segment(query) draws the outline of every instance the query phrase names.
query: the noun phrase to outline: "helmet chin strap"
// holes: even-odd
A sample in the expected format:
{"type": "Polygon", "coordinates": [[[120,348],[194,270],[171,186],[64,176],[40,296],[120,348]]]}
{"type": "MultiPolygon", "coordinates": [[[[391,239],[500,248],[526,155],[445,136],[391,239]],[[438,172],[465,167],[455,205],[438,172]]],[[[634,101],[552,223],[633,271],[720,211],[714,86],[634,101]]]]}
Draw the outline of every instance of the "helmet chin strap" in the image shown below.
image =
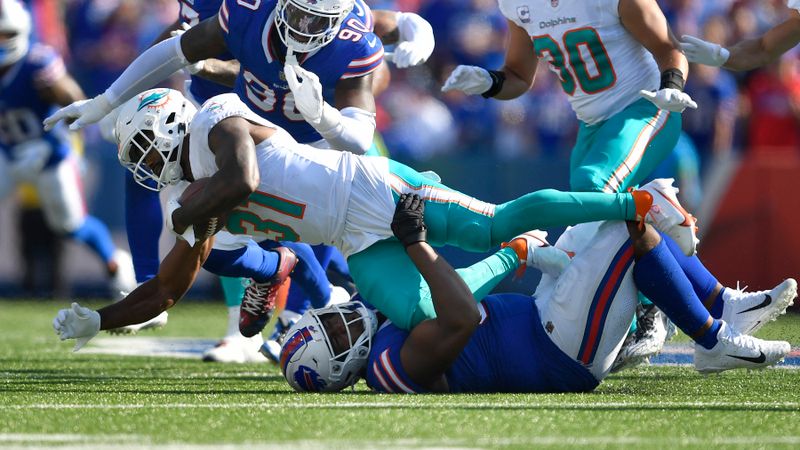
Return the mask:
{"type": "Polygon", "coordinates": [[[296,58],[294,50],[291,44],[287,45],[287,49],[286,58],[285,60],[287,65],[299,65],[297,58],[296,58]]]}

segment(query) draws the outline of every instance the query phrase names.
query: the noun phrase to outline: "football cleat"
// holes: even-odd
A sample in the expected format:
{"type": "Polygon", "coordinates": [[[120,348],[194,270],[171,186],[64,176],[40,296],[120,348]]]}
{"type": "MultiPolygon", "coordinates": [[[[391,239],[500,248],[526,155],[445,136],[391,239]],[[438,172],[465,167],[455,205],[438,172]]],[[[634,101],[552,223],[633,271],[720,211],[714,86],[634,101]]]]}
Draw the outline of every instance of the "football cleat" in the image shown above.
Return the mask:
{"type": "Polygon", "coordinates": [[[663,348],[665,342],[676,334],[676,328],[663,312],[659,310],[656,306],[651,304],[646,306],[638,305],[637,329],[627,337],[617,357],[612,365],[611,372],[616,372],[649,362],[649,358],[658,354],[663,348]]]}
{"type": "Polygon", "coordinates": [[[711,349],[706,349],[698,344],[695,344],[694,364],[697,371],[705,374],[740,368],[751,369],[761,369],[777,363],[783,359],[791,350],[790,343],[783,341],[768,341],[755,338],[738,332],[722,320],[722,325],[717,335],[718,343],[711,349]]]}
{"type": "Polygon", "coordinates": [[[275,304],[278,291],[281,286],[288,278],[297,263],[297,258],[293,251],[285,247],[278,247],[273,250],[279,254],[279,261],[276,273],[268,282],[260,283],[253,281],[246,287],[240,309],[239,328],[240,333],[246,337],[252,337],[261,332],[270,319],[275,308],[275,304]]]}
{"type": "Polygon", "coordinates": [[[723,310],[721,319],[727,323],[735,330],[744,334],[753,334],[768,322],[774,320],[780,315],[785,313],[788,306],[790,306],[797,295],[797,282],[790,277],[771,290],[767,291],[747,292],[740,290],[727,289],[723,295],[723,310]]]}
{"type": "Polygon", "coordinates": [[[208,362],[233,363],[260,363],[267,362],[267,359],[258,351],[263,343],[263,339],[260,333],[254,336],[249,338],[241,336],[231,336],[224,338],[215,346],[205,351],[202,356],[202,360],[208,362]]]}
{"type": "Polygon", "coordinates": [[[678,245],[684,254],[691,256],[695,254],[699,240],[696,235],[696,219],[681,206],[677,198],[678,189],[673,186],[674,179],[668,179],[656,179],[641,187],[640,190],[650,192],[653,198],[653,204],[645,217],[645,221],[653,225],[659,230],[672,238],[678,245]]]}
{"type": "Polygon", "coordinates": [[[134,324],[112,329],[106,330],[111,334],[135,334],[142,330],[163,328],[168,322],[168,311],[163,311],[157,316],[147,321],[138,324],[134,324]]]}
{"type": "Polygon", "coordinates": [[[112,275],[109,281],[113,299],[117,302],[133,291],[137,286],[136,278],[131,255],[125,250],[117,248],[112,255],[112,261],[116,262],[117,268],[116,272],[112,275]]]}
{"type": "Polygon", "coordinates": [[[547,232],[540,230],[532,230],[515,237],[508,243],[503,243],[502,248],[510,247],[514,250],[518,257],[521,265],[516,274],[517,278],[522,275],[526,266],[534,267],[544,273],[557,277],[570,263],[570,257],[567,252],[549,245],[546,239],[547,232]]]}
{"type": "Polygon", "coordinates": [[[259,351],[263,356],[277,364],[280,360],[280,354],[284,339],[287,332],[297,321],[301,315],[295,315],[295,318],[287,318],[284,310],[284,313],[279,316],[275,324],[275,329],[268,339],[264,342],[259,351]]]}

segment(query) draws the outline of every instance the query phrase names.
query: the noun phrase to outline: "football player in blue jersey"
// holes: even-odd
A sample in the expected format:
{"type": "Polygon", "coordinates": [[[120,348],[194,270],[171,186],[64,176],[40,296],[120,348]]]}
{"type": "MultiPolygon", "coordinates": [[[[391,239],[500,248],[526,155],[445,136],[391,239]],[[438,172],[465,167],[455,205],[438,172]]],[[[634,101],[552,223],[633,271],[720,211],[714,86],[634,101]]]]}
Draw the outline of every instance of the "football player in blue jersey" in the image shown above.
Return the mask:
{"type": "Polygon", "coordinates": [[[543,252],[562,252],[560,242],[550,248],[538,235],[521,235],[498,253],[472,267],[457,272],[427,244],[423,218],[425,202],[413,195],[399,200],[391,227],[396,237],[406,245],[406,252],[428,284],[424,288],[432,299],[437,317],[420,323],[409,332],[383,320],[359,301],[308,312],[288,333],[281,355],[281,368],[289,384],[298,391],[339,391],[364,377],[372,390],[387,393],[453,392],[583,392],[593,390],[608,373],[627,332],[631,315],[636,305],[636,286],[647,294],[695,343],[695,368],[703,374],[738,368],[761,369],[778,362],[791,350],[788,342],[759,340],[748,335],[786,310],[796,295],[796,281],[789,279],[771,291],[746,294],[726,291],[695,257],[687,257],[668,236],[634,222],[609,222],[578,225],[567,232],[574,242],[565,246],[581,249],[567,265],[541,264],[534,255],[543,252]],[[464,280],[465,272],[481,270],[480,266],[490,266],[509,273],[519,264],[534,265],[546,272],[534,297],[518,294],[490,295],[478,304],[464,280]]]}
{"type": "Polygon", "coordinates": [[[102,260],[111,282],[112,294],[118,299],[121,291],[129,292],[135,285],[130,257],[125,251],[115,247],[105,224],[87,213],[77,161],[72,151],[69,133],[61,126],[45,132],[39,122],[56,108],[85,98],[82,90],[67,72],[60,56],[50,47],[30,42],[32,22],[29,13],[18,0],[2,0],[0,7],[0,72],[2,87],[0,91],[0,198],[5,198],[22,182],[32,183],[37,189],[48,226],[55,232],[68,236],[84,244],[102,260]]]}
{"type": "MultiPolygon", "coordinates": [[[[229,51],[241,64],[234,90],[253,111],[285,129],[300,142],[363,154],[371,146],[375,125],[375,106],[372,91],[372,76],[383,60],[383,45],[377,35],[370,31],[371,24],[362,22],[354,12],[354,0],[320,0],[312,2],[301,0],[225,0],[215,17],[206,20],[182,34],[165,40],[147,50],[102,94],[92,100],[73,104],[61,110],[46,120],[45,125],[49,127],[63,119],[76,119],[69,127],[76,129],[99,120],[120,104],[139,92],[152,86],[183,67],[229,51]]],[[[396,15],[388,37],[403,37],[404,24],[414,15],[396,15]]]]}

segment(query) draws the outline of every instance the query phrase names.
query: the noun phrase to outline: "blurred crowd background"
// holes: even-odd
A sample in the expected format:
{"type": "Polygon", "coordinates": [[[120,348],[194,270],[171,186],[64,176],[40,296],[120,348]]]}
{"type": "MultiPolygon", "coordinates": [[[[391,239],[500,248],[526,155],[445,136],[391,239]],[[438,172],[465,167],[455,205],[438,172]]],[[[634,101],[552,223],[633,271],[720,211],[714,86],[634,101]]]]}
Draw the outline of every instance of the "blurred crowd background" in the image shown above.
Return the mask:
{"type": "MultiPolygon", "coordinates": [[[[512,101],[497,101],[454,93],[442,94],[439,87],[458,63],[499,69],[504,57],[506,23],[493,0],[366,0],[373,8],[417,12],[434,26],[436,50],[426,65],[408,70],[392,70],[392,83],[379,100],[378,127],[390,156],[423,169],[436,168],[448,184],[492,201],[499,201],[539,187],[567,187],[567,159],[577,131],[577,121],[554,75],[541,66],[534,87],[527,95],[512,101]],[[482,176],[491,170],[493,177],[482,176]]],[[[794,50],[764,69],[742,74],[692,65],[686,89],[701,107],[683,113],[684,134],[672,158],[659,173],[679,176],[684,202],[701,217],[712,218],[721,205],[724,191],[718,180],[731,178],[731,161],[748,160],[747,155],[768,155],[795,161],[800,151],[800,59],[794,50]]],[[[177,17],[178,0],[28,0],[35,19],[37,38],[61,50],[70,70],[88,96],[98,95],[177,17]]],[[[675,35],[690,34],[725,45],[759,35],[788,15],[784,0],[660,0],[675,35]]],[[[122,170],[116,162],[115,149],[100,138],[98,130],[89,127],[83,134],[90,210],[123,234],[122,170]]],[[[0,283],[8,291],[18,287],[23,267],[0,267],[0,283]]],[[[45,280],[45,294],[65,290],[57,284],[64,271],[37,271],[34,275],[45,280]]],[[[10,243],[7,237],[0,254],[7,258],[25,247],[22,238],[10,243]]],[[[25,220],[25,193],[18,222],[11,227],[32,230],[25,220]]],[[[58,249],[58,242],[47,241],[43,249],[58,249]]],[[[59,259],[50,255],[42,261],[46,265],[59,259]]],[[[26,288],[33,288],[38,281],[26,279],[26,288]]],[[[172,86],[180,88],[182,81],[177,75],[172,86]]],[[[4,225],[15,219],[5,213],[4,225]]],[[[33,247],[46,241],[33,239],[33,247]]]]}

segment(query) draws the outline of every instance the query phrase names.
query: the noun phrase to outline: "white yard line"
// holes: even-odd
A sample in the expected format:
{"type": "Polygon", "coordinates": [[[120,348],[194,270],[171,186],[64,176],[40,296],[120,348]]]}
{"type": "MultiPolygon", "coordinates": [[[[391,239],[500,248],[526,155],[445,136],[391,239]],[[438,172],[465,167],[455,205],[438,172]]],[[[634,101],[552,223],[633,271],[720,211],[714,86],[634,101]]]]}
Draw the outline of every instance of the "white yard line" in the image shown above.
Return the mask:
{"type": "Polygon", "coordinates": [[[631,436],[591,436],[585,437],[568,435],[522,436],[513,438],[437,439],[361,440],[299,440],[277,441],[271,443],[213,444],[189,444],[183,443],[153,444],[149,439],[133,436],[48,435],[44,434],[16,435],[0,435],[0,441],[5,449],[58,448],[62,450],[70,449],[81,450],[110,449],[117,450],[137,448],[145,448],[159,450],[267,450],[292,448],[313,449],[323,448],[346,449],[366,449],[379,448],[383,450],[406,448],[446,448],[450,450],[461,448],[479,448],[505,446],[575,446],[594,447],[600,445],[653,445],[661,447],[672,446],[725,445],[800,445],[800,436],[795,435],[773,436],[685,437],[655,436],[651,437],[631,436]]]}
{"type": "MultiPolygon", "coordinates": [[[[290,403],[275,402],[255,403],[198,403],[194,404],[180,403],[146,404],[54,404],[0,405],[0,410],[59,410],[82,409],[107,410],[166,409],[231,409],[252,408],[307,409],[465,409],[595,409],[620,408],[656,409],[669,408],[734,408],[738,409],[755,408],[793,408],[800,409],[800,402],[679,402],[667,401],[643,402],[639,400],[628,402],[598,402],[594,401],[585,403],[575,402],[564,403],[558,402],[484,402],[478,403],[470,402],[446,401],[433,404],[421,404],[415,401],[379,402],[290,403]]],[[[412,397],[398,397],[398,399],[407,399],[412,397]]]]}

